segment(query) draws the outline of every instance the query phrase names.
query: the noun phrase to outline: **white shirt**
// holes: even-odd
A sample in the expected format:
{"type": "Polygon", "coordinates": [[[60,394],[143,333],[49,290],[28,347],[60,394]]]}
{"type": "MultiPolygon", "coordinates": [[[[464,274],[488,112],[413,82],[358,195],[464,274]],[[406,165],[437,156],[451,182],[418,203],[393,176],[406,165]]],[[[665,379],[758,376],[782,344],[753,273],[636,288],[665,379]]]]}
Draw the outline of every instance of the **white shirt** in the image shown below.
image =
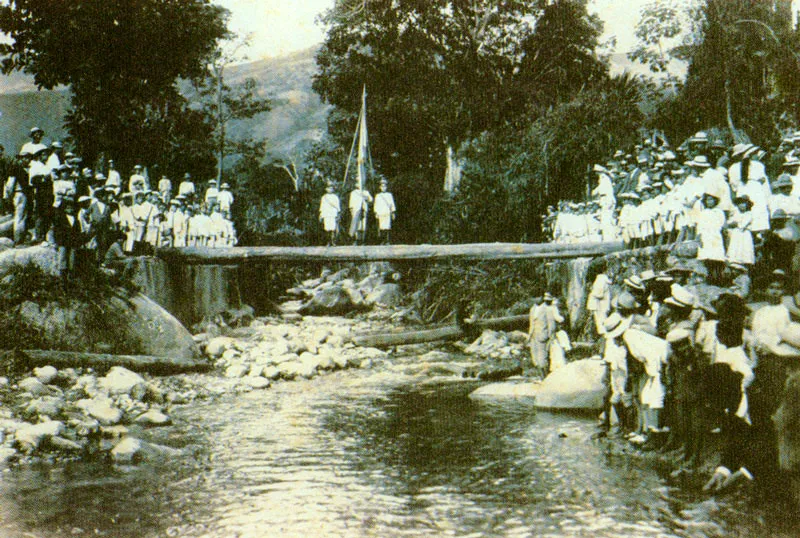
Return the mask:
{"type": "Polygon", "coordinates": [[[375,214],[381,216],[385,216],[392,215],[396,210],[395,202],[391,193],[387,192],[381,192],[376,195],[373,209],[375,214]]]}

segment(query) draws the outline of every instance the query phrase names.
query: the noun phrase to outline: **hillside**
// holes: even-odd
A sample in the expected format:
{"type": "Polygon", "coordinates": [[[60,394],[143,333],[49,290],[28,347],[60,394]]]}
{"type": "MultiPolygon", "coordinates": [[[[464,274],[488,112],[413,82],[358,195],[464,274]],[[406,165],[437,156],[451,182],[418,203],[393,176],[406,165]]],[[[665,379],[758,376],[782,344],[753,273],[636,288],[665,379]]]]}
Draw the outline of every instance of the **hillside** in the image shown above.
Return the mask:
{"type": "MultiPolygon", "coordinates": [[[[310,144],[321,138],[326,128],[326,118],[329,109],[311,89],[312,78],[317,69],[314,59],[315,47],[283,57],[257,61],[228,67],[225,80],[232,85],[251,77],[258,81],[261,95],[273,99],[273,109],[250,120],[231,123],[228,128],[229,136],[234,139],[269,139],[269,154],[279,157],[299,157],[310,144]]],[[[10,151],[16,151],[27,138],[27,133],[31,126],[40,125],[48,134],[48,138],[62,138],[65,134],[62,125],[64,116],[69,106],[69,94],[67,90],[37,91],[31,77],[20,73],[15,73],[9,76],[0,76],[0,143],[10,151]]],[[[650,74],[644,66],[630,62],[625,54],[619,53],[610,57],[612,74],[628,71],[635,75],[650,74]]],[[[191,90],[186,84],[185,92],[191,100],[191,90]]]]}
{"type": "MultiPolygon", "coordinates": [[[[226,72],[227,82],[234,84],[252,76],[258,81],[261,95],[273,99],[273,109],[250,120],[232,123],[227,129],[231,138],[268,138],[270,153],[279,156],[299,156],[305,147],[322,136],[326,127],[327,106],[323,105],[311,88],[312,77],[316,69],[314,54],[316,49],[312,48],[284,57],[231,66],[226,72]]],[[[63,118],[69,107],[69,94],[67,90],[37,91],[31,76],[15,73],[10,76],[0,76],[0,142],[9,152],[17,150],[27,139],[27,133],[31,126],[37,125],[46,130],[48,139],[64,137],[63,118]]]]}

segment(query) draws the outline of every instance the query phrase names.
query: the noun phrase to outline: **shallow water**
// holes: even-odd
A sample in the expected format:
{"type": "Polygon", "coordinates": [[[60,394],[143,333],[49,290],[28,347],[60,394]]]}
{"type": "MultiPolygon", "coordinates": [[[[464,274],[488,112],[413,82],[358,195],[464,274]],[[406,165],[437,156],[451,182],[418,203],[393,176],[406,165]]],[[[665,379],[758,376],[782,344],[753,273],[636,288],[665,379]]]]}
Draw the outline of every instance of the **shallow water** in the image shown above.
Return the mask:
{"type": "Polygon", "coordinates": [[[475,382],[422,382],[417,378],[377,371],[345,371],[207,403],[196,403],[173,412],[177,426],[158,432],[162,443],[186,448],[186,458],[126,468],[84,463],[17,468],[0,475],[0,536],[229,537],[433,537],[602,536],[613,537],[702,536],[800,536],[800,522],[789,509],[763,505],[740,493],[714,498],[669,487],[657,468],[636,458],[611,455],[606,444],[588,440],[595,426],[592,418],[536,412],[529,404],[511,401],[492,403],[468,399],[475,382]]]}

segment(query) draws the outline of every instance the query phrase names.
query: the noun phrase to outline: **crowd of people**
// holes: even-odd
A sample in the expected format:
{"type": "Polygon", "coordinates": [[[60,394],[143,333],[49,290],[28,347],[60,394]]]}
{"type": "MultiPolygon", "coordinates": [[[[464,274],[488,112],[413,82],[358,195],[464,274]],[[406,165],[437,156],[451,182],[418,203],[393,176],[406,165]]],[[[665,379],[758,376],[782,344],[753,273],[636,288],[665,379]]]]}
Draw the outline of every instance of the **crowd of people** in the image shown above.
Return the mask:
{"type": "MultiPolygon", "coordinates": [[[[800,294],[791,294],[796,285],[790,274],[777,267],[763,277],[756,288],[752,287],[746,267],[727,275],[726,287],[709,285],[701,263],[677,260],[667,270],[632,273],[624,266],[619,274],[612,274],[604,260],[599,261],[586,306],[594,333],[599,336],[599,357],[606,363],[608,391],[600,435],[621,435],[643,450],[682,451],[684,466],[673,474],[677,476],[698,467],[708,455],[709,438],[719,435],[721,448],[719,465],[705,488],[718,491],[742,480],[777,477],[779,454],[778,433],[790,417],[778,411],[788,380],[800,360],[800,294]]],[[[564,354],[570,347],[558,298],[549,292],[536,300],[530,312],[529,344],[531,355],[529,367],[541,375],[566,365],[564,354]]]]}
{"type": "Polygon", "coordinates": [[[545,217],[545,227],[554,242],[573,243],[622,240],[631,248],[672,244],[685,240],[696,240],[699,246],[697,256],[708,265],[712,280],[718,276],[726,263],[753,267],[762,258],[788,272],[786,253],[800,237],[800,230],[794,221],[800,214],[800,130],[785,138],[780,146],[769,153],[754,144],[741,143],[730,146],[721,139],[711,137],[705,132],[698,132],[675,150],[662,138],[650,137],[627,152],[619,150],[605,163],[593,166],[598,181],[589,202],[562,202],[558,209],[551,207],[545,217]]]}
{"type": "Polygon", "coordinates": [[[24,144],[5,172],[3,198],[6,204],[13,212],[13,241],[17,246],[45,243],[57,248],[67,273],[74,271],[76,264],[85,263],[104,264],[108,258],[148,254],[161,247],[229,247],[237,244],[236,230],[231,220],[231,209],[234,199],[227,182],[218,186],[213,178],[204,190],[195,185],[190,174],[186,172],[175,193],[172,181],[166,176],[159,178],[153,190],[146,169],[141,165],[136,165],[126,182],[112,160],[108,160],[106,172],[83,167],[82,158],[69,151],[58,141],[47,144],[43,143],[45,132],[36,126],[30,131],[30,141],[24,144]]]}

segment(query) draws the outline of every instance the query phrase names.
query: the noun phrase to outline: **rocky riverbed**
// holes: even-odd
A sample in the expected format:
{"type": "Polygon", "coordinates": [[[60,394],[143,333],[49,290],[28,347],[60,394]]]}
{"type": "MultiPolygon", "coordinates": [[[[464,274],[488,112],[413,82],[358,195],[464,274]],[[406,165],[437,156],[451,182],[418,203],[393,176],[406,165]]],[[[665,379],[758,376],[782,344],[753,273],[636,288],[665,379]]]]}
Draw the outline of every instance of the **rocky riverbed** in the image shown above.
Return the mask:
{"type": "Polygon", "coordinates": [[[200,334],[195,337],[199,347],[213,366],[210,373],[155,377],[116,366],[104,373],[85,368],[58,369],[48,366],[28,370],[20,365],[8,365],[9,375],[0,379],[0,461],[9,464],[49,460],[99,458],[122,464],[134,463],[154,458],[180,456],[181,450],[154,442],[164,435],[153,435],[153,428],[170,428],[173,407],[232,394],[271,389],[271,385],[322,376],[334,371],[351,368],[378,368],[410,375],[445,376],[456,378],[501,378],[518,372],[521,358],[525,356],[524,334],[487,331],[472,344],[452,344],[447,353],[437,349],[434,344],[397,347],[389,351],[355,346],[349,341],[354,334],[396,329],[392,310],[385,309],[348,317],[274,317],[256,318],[247,326],[227,330],[221,335],[200,334]]]}

